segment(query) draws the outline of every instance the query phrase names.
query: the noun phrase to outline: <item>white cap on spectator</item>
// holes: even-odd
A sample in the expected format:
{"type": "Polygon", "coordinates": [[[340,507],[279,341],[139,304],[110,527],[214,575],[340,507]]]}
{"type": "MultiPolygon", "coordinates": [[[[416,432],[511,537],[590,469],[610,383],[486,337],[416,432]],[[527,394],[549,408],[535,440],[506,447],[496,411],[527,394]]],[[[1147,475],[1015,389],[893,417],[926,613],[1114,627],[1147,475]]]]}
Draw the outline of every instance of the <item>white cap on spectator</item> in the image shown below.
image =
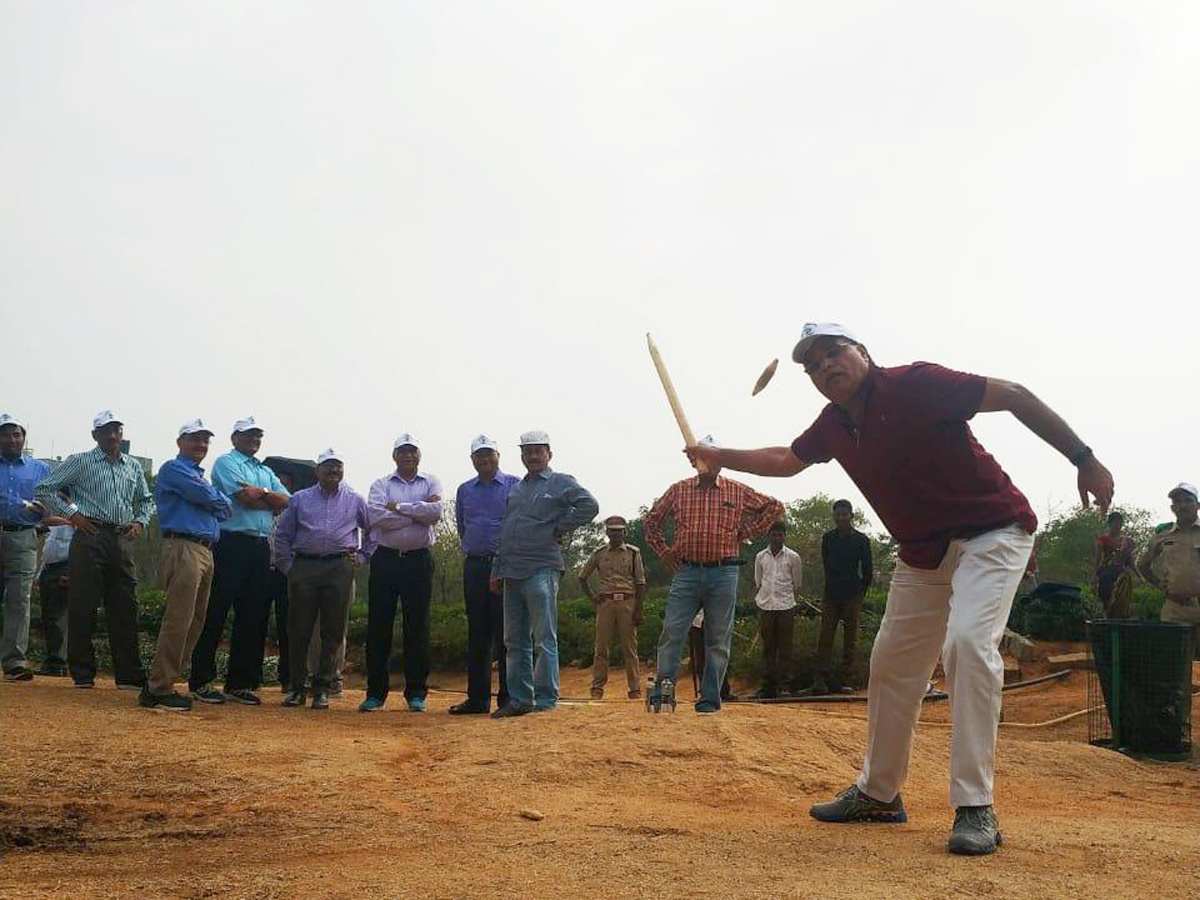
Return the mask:
{"type": "Polygon", "coordinates": [[[206,433],[211,436],[215,433],[204,424],[201,419],[197,418],[184,423],[180,428],[178,434],[179,437],[191,434],[206,433]]]}
{"type": "Polygon", "coordinates": [[[93,429],[98,429],[112,423],[123,424],[123,423],[112,410],[103,410],[95,415],[93,419],[93,429]]]}
{"type": "Polygon", "coordinates": [[[534,445],[550,445],[550,438],[547,432],[543,430],[532,430],[521,434],[519,441],[519,446],[534,445]]]}
{"type": "Polygon", "coordinates": [[[835,323],[817,323],[809,322],[803,326],[800,341],[796,344],[792,354],[793,361],[802,364],[812,344],[819,338],[825,336],[842,337],[856,344],[860,343],[853,333],[842,325],[835,323]]]}
{"type": "Polygon", "coordinates": [[[1168,495],[1170,499],[1173,499],[1177,493],[1189,493],[1193,500],[1200,500],[1200,495],[1196,486],[1185,482],[1181,482],[1172,489],[1168,495]]]}
{"type": "Polygon", "coordinates": [[[317,461],[318,466],[329,461],[336,461],[344,463],[344,459],[335,449],[330,447],[322,451],[318,454],[317,461]]]}
{"type": "Polygon", "coordinates": [[[393,449],[398,449],[404,446],[411,446],[419,450],[420,446],[418,439],[410,433],[404,432],[399,435],[395,440],[393,445],[393,449]]]}
{"type": "Polygon", "coordinates": [[[263,431],[262,426],[258,424],[254,416],[249,416],[235,422],[233,426],[233,432],[238,433],[250,431],[254,430],[263,431]]]}
{"type": "Polygon", "coordinates": [[[470,446],[470,452],[472,455],[480,450],[490,449],[491,450],[498,450],[498,443],[486,435],[481,434],[473,439],[470,446]]]}
{"type": "Polygon", "coordinates": [[[11,425],[21,428],[23,432],[28,431],[24,421],[7,413],[0,413],[0,427],[11,425]]]}

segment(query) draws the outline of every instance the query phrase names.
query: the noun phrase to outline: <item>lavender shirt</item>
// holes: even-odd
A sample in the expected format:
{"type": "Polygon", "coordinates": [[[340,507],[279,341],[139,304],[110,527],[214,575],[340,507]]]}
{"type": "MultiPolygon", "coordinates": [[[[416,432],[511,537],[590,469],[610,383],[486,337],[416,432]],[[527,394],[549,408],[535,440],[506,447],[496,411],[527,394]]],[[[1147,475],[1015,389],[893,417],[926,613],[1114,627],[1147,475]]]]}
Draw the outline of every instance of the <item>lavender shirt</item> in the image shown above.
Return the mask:
{"type": "Polygon", "coordinates": [[[292,495],[290,504],[278,519],[274,536],[273,565],[284,573],[289,572],[296,553],[323,555],[355,552],[359,562],[365,562],[374,550],[375,542],[370,534],[370,521],[366,503],[361,496],[344,484],[339,484],[336,492],[328,495],[318,484],[292,495]]]}
{"type": "Polygon", "coordinates": [[[437,477],[420,471],[410,480],[404,480],[396,470],[388,475],[375,481],[370,490],[367,504],[372,528],[371,533],[372,540],[379,545],[402,551],[431,547],[434,540],[434,527],[442,516],[444,504],[441,499],[431,502],[430,497],[442,497],[442,485],[437,477]],[[397,511],[391,511],[386,508],[388,502],[396,503],[397,511]]]}

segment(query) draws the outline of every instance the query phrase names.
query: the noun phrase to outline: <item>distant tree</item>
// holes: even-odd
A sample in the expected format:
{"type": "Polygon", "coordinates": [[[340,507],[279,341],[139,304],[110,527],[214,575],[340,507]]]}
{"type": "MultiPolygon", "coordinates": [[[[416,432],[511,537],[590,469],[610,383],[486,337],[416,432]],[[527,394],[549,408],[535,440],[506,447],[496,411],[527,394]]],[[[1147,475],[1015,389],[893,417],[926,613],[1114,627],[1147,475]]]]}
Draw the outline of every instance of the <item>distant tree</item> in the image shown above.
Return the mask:
{"type": "Polygon", "coordinates": [[[434,527],[434,540],[430,550],[434,566],[432,597],[433,602],[463,603],[462,583],[462,558],[461,543],[457,533],[455,519],[454,502],[447,499],[444,503],[445,510],[442,517],[434,527]]]}

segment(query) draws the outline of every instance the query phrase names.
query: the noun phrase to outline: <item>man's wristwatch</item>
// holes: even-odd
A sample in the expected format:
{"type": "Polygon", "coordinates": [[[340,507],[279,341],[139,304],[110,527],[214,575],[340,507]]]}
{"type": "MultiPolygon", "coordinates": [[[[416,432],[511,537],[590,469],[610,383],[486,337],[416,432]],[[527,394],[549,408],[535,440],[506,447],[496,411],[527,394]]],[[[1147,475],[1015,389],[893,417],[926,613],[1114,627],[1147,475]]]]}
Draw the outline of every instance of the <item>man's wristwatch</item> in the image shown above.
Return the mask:
{"type": "Polygon", "coordinates": [[[1069,462],[1077,468],[1089,459],[1093,458],[1093,451],[1086,445],[1068,457],[1069,462]]]}

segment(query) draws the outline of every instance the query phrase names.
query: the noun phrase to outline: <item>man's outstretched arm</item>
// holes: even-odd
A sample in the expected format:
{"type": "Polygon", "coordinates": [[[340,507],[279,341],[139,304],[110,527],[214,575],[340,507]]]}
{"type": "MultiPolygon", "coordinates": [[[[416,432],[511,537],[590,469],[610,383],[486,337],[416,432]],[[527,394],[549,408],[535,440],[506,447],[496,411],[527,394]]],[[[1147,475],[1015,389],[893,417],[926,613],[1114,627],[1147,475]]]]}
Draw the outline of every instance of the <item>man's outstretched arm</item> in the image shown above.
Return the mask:
{"type": "Polygon", "coordinates": [[[1009,411],[1035,434],[1070,460],[1078,468],[1077,485],[1081,503],[1085,508],[1090,506],[1090,497],[1094,497],[1100,512],[1106,512],[1112,500],[1114,485],[1112,476],[1108,469],[1095,458],[1091,451],[1063,419],[1028,389],[1017,383],[988,377],[979,412],[1009,411]]]}
{"type": "Polygon", "coordinates": [[[775,477],[787,477],[797,474],[809,466],[808,462],[798,459],[789,447],[777,447],[752,450],[734,450],[701,445],[684,450],[692,460],[700,459],[711,468],[719,466],[733,470],[757,475],[775,477]]]}

